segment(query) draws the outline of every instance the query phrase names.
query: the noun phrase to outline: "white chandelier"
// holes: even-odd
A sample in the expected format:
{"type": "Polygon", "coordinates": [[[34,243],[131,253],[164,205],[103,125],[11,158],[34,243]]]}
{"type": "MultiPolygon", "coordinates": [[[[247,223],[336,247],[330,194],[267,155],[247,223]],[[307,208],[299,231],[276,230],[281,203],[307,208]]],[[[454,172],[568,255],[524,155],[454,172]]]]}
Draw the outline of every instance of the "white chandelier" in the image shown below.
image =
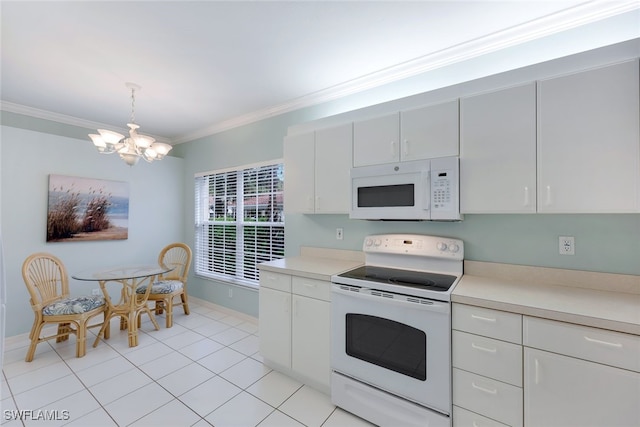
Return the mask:
{"type": "Polygon", "coordinates": [[[137,130],[140,126],[135,123],[135,91],[142,89],[139,85],[132,83],[126,83],[126,87],[131,89],[132,110],[131,115],[131,122],[126,125],[130,128],[128,137],[116,132],[103,129],[98,129],[99,134],[89,134],[89,136],[100,153],[105,154],[118,153],[121,158],[130,166],[135,165],[141,157],[150,162],[163,159],[172,148],[169,144],[159,142],[155,142],[155,139],[149,136],[138,134],[137,130]]]}

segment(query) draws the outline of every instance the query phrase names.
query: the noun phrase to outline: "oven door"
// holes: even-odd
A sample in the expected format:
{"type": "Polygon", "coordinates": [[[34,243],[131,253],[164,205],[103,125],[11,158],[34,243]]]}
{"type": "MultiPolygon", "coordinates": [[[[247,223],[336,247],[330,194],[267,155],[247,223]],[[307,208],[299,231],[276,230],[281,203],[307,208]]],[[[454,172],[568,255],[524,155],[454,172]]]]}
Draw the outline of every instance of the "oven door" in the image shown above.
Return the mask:
{"type": "Polygon", "coordinates": [[[350,286],[334,284],[332,288],[331,322],[331,360],[332,370],[367,384],[448,415],[451,411],[450,339],[450,304],[446,303],[350,286]]]}

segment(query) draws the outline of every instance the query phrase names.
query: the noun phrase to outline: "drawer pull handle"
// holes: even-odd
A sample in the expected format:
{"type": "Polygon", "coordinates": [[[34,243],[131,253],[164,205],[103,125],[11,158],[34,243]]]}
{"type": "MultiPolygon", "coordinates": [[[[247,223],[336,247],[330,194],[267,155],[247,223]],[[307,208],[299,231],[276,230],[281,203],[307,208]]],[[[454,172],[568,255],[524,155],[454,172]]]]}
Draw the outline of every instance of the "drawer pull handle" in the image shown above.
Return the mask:
{"type": "Polygon", "coordinates": [[[540,377],[539,372],[540,368],[538,359],[536,358],[534,358],[534,382],[536,385],[540,383],[540,377]]]}
{"type": "Polygon", "coordinates": [[[316,284],[308,283],[304,282],[306,283],[303,283],[304,286],[308,288],[316,288],[316,284]]]}
{"type": "Polygon", "coordinates": [[[530,198],[529,189],[526,185],[524,188],[524,201],[523,206],[527,207],[530,206],[530,198]]]}
{"type": "Polygon", "coordinates": [[[591,338],[587,336],[584,336],[584,339],[589,342],[617,348],[621,348],[624,346],[620,343],[614,343],[600,340],[591,338]]]}
{"type": "Polygon", "coordinates": [[[479,386],[473,382],[471,384],[473,388],[477,389],[478,390],[489,394],[496,395],[498,391],[497,389],[490,389],[480,386],[479,386]]]}
{"type": "Polygon", "coordinates": [[[486,352],[495,354],[497,351],[497,349],[495,348],[488,348],[476,345],[475,343],[471,343],[471,347],[474,349],[486,352]]]}
{"type": "Polygon", "coordinates": [[[488,322],[495,323],[497,319],[493,318],[489,318],[472,314],[471,316],[473,319],[480,320],[488,322]]]}

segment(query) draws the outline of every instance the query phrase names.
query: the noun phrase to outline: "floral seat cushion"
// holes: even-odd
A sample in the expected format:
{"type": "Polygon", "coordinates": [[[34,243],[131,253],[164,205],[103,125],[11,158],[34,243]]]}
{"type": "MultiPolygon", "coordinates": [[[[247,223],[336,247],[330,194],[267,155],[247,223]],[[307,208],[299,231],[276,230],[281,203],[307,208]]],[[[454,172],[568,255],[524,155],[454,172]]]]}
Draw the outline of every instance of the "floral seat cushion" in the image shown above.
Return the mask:
{"type": "Polygon", "coordinates": [[[105,305],[105,299],[101,296],[81,296],[77,297],[71,297],[55,302],[44,307],[42,313],[49,316],[57,315],[78,314],[85,313],[105,305]]]}
{"type": "MultiPolygon", "coordinates": [[[[168,294],[180,289],[183,287],[183,282],[176,280],[164,280],[153,283],[150,293],[153,294],[168,294]]],[[[141,294],[145,294],[147,287],[147,285],[141,285],[136,289],[136,293],[141,294]]]]}

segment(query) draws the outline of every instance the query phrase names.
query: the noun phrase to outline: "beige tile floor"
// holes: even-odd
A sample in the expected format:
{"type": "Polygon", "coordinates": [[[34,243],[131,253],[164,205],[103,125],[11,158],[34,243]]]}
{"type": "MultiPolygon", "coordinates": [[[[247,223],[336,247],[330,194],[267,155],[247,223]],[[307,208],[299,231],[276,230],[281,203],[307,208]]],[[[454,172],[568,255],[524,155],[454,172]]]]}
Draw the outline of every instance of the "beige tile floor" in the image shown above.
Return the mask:
{"type": "Polygon", "coordinates": [[[254,319],[193,299],[190,304],[191,314],[186,317],[179,306],[174,316],[174,327],[165,329],[163,316],[157,317],[161,329],[156,332],[146,316],[141,327],[138,346],[129,349],[126,331],[119,331],[119,319],[112,319],[111,338],[92,348],[96,328],[89,332],[86,357],[75,358],[75,337],[62,344],[51,341],[38,345],[35,358],[31,363],[24,362],[29,341],[27,336],[7,340],[2,369],[0,400],[2,426],[189,426],[290,427],[297,426],[350,427],[371,426],[367,422],[333,405],[327,395],[265,366],[258,352],[258,326],[254,319]]]}

